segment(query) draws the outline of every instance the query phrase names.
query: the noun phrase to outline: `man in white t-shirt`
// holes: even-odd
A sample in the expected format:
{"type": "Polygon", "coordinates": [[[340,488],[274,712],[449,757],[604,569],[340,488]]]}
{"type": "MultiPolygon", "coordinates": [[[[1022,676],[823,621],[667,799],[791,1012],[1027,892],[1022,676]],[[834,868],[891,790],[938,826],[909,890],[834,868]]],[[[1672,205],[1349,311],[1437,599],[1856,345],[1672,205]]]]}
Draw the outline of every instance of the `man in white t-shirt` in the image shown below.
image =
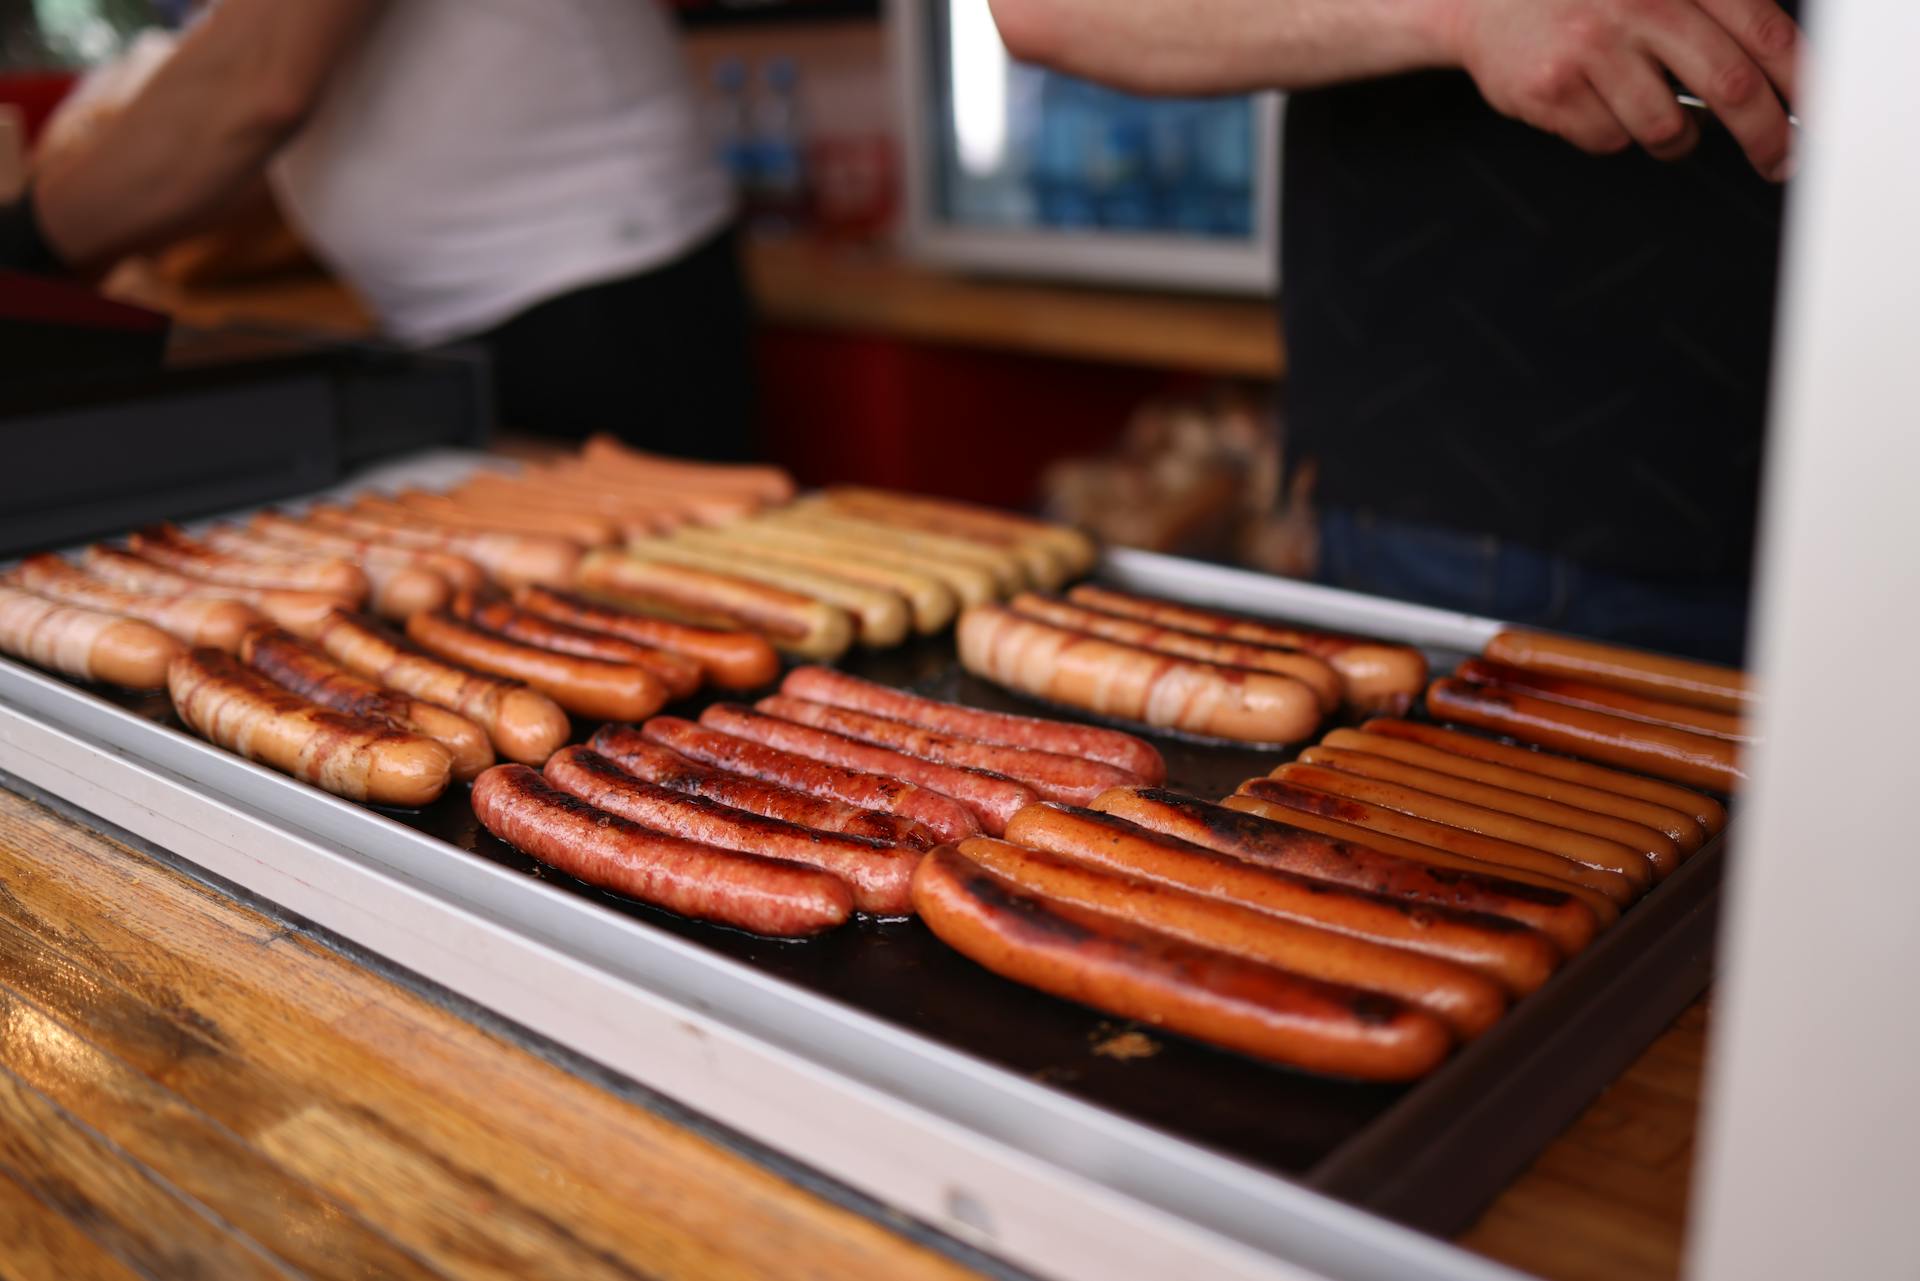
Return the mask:
{"type": "Polygon", "coordinates": [[[367,298],[387,335],[415,347],[478,338],[493,352],[502,421],[512,427],[570,435],[605,429],[666,451],[729,458],[746,453],[751,384],[747,316],[733,247],[731,189],[704,139],[671,24],[653,0],[217,0],[123,108],[44,160],[23,205],[6,211],[15,238],[37,243],[21,266],[94,268],[200,228],[264,176],[314,250],[367,298]]]}

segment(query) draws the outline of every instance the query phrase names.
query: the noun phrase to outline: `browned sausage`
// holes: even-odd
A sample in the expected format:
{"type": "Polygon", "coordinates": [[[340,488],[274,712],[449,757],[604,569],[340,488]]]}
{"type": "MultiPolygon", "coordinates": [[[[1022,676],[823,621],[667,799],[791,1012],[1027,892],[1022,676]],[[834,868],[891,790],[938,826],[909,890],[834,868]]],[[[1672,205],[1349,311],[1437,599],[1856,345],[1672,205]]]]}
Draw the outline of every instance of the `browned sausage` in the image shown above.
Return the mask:
{"type": "Polygon", "coordinates": [[[325,554],[345,556],[365,565],[382,564],[395,568],[412,568],[429,571],[445,579],[452,589],[479,590],[486,582],[485,572],[471,560],[445,552],[402,545],[386,540],[361,538],[319,528],[274,511],[260,511],[249,519],[248,530],[272,541],[325,554]]]}
{"type": "Polygon", "coordinates": [[[1484,648],[1486,658],[1550,675],[1602,684],[1658,698],[1736,714],[1754,711],[1757,701],[1745,673],[1733,669],[1572,638],[1510,629],[1497,634],[1484,648]]]}
{"type": "Polygon", "coordinates": [[[1111,871],[1238,903],[1301,923],[1445,959],[1486,975],[1519,995],[1533,990],[1545,980],[1561,959],[1557,948],[1544,936],[1510,918],[1414,903],[1254,864],[1159,833],[1108,814],[1044,802],[1028,808],[1009,825],[1007,840],[1111,871]]]}
{"type": "Polygon", "coordinates": [[[721,620],[759,632],[781,650],[809,659],[833,660],[845,653],[854,639],[854,621],[847,611],[803,595],[745,578],[682,565],[640,559],[605,549],[590,552],[579,568],[579,586],[618,601],[632,601],[650,611],[698,622],[721,620]]]}
{"type": "MultiPolygon", "coordinates": [[[[431,514],[457,512],[471,518],[498,521],[510,519],[494,526],[561,535],[579,517],[617,531],[614,543],[651,536],[662,531],[656,513],[584,501],[580,494],[568,495],[533,489],[494,474],[478,474],[446,494],[428,496],[412,490],[397,496],[402,504],[431,514]]],[[[585,545],[597,545],[604,541],[596,528],[595,538],[585,545]]]]}
{"type": "Polygon", "coordinates": [[[919,696],[818,666],[794,668],[782,683],[784,694],[922,726],[937,732],[1108,763],[1131,772],[1147,783],[1163,782],[1167,771],[1159,751],[1143,739],[1114,730],[1054,720],[990,712],[919,696]]]}
{"type": "Polygon", "coordinates": [[[601,720],[635,720],[654,714],[667,700],[667,690],[651,672],[636,665],[603,662],[539,649],[471,627],[441,612],[423,612],[410,617],[405,628],[409,639],[427,651],[455,663],[521,682],[548,695],[560,706],[585,718],[601,720]]]}
{"type": "Polygon", "coordinates": [[[307,512],[307,521],[324,529],[366,540],[457,555],[478,564],[490,578],[510,587],[526,583],[571,583],[581,561],[580,545],[564,539],[462,529],[434,524],[411,513],[403,516],[382,512],[321,506],[307,512]]]}
{"type": "Polygon", "coordinates": [[[364,572],[343,559],[307,560],[287,556],[273,561],[252,560],[224,553],[188,536],[174,526],[160,523],[132,533],[127,539],[134,553],[156,564],[203,579],[232,586],[320,592],[337,597],[344,608],[356,608],[366,600],[370,587],[364,572]]]}
{"type": "Polygon", "coordinates": [[[914,878],[914,904],[937,937],[989,970],[1042,991],[1274,1062],[1312,1071],[1375,1080],[1411,1080],[1433,1069],[1449,1052],[1452,1037],[1438,1019],[1390,997],[1308,979],[1022,891],[947,846],[925,857],[914,878]]]}
{"type": "Polygon", "coordinates": [[[0,651],[69,676],[137,689],[154,689],[166,684],[170,663],[187,649],[177,638],[145,622],[87,608],[62,604],[18,588],[0,585],[0,651]]]}
{"type": "Polygon", "coordinates": [[[88,548],[83,556],[86,568],[97,577],[127,592],[165,595],[218,597],[251,604],[273,621],[300,635],[311,636],[330,612],[343,606],[341,597],[328,593],[234,586],[185,575],[119,549],[97,544],[88,548]]]}
{"type": "Polygon", "coordinates": [[[604,811],[621,816],[651,830],[723,848],[801,863],[832,873],[849,885],[857,911],[897,916],[912,911],[907,888],[920,853],[879,842],[825,832],[766,817],[660,787],[627,774],[610,760],[585,747],[573,746],[555,753],[543,768],[546,779],[556,787],[604,811]]]}
{"type": "MultiPolygon", "coordinates": [[[[563,538],[588,546],[615,545],[623,541],[623,532],[612,519],[576,510],[566,512],[536,511],[505,505],[483,508],[467,506],[440,495],[410,489],[396,495],[392,501],[394,506],[417,512],[438,524],[459,528],[563,538]]],[[[376,510],[391,510],[383,504],[376,510]]]]}
{"type": "MultiPolygon", "coordinates": [[[[432,570],[376,556],[361,556],[357,561],[370,587],[368,608],[385,618],[401,621],[417,610],[442,608],[450,601],[454,589],[445,576],[432,570]]],[[[201,540],[212,549],[242,559],[267,563],[294,560],[324,563],[331,558],[323,548],[279,541],[242,526],[221,526],[205,531],[201,540]]]]}
{"type": "Polygon", "coordinates": [[[1162,789],[1115,789],[1095,801],[1095,808],[1167,835],[1257,864],[1421,904],[1503,916],[1540,930],[1569,957],[1590,942],[1599,924],[1593,911],[1571,892],[1504,877],[1466,867],[1467,859],[1443,866],[1407,858],[1162,789]]]}
{"type": "Polygon", "coordinates": [[[1688,706],[1606,686],[1548,675],[1482,659],[1469,659],[1457,666],[1455,677],[1471,683],[1521,690],[1552,702],[1599,711],[1633,720],[1736,741],[1750,741],[1752,737],[1739,715],[1688,706]]]}
{"type": "Polygon", "coordinates": [[[1,580],[61,603],[137,619],[152,624],[191,646],[210,646],[230,653],[237,650],[242,635],[252,626],[266,621],[264,614],[241,602],[212,596],[182,595],[157,595],[125,591],[91,575],[50,553],[27,557],[1,580]]]}
{"type": "Polygon", "coordinates": [[[914,725],[786,695],[776,695],[758,701],[756,709],[766,714],[943,764],[992,772],[1025,784],[1041,797],[1084,805],[1110,787],[1138,784],[1139,776],[1109,764],[1035,750],[988,743],[931,731],[914,725]]]}
{"type": "Polygon", "coordinates": [[[603,633],[693,658],[714,685],[731,690],[747,690],[766,686],[779,676],[780,657],[765,638],[748,631],[699,627],[597,604],[574,595],[531,585],[515,592],[515,603],[528,612],[586,630],[603,633]]]}
{"type": "Polygon", "coordinates": [[[664,488],[738,494],[773,503],[787,502],[795,495],[795,480],[781,467],[761,464],[707,463],[653,454],[636,450],[612,436],[602,433],[589,437],[578,456],[583,463],[612,472],[634,475],[664,488]]]}
{"type": "Polygon", "coordinates": [[[503,600],[480,602],[464,592],[455,598],[451,612],[458,618],[513,641],[562,654],[639,667],[651,672],[664,686],[670,698],[685,698],[698,690],[701,679],[701,665],[692,658],[611,635],[574,626],[521,609],[503,600]]]}
{"type": "Polygon", "coordinates": [[[972,810],[950,796],[894,778],[835,765],[725,733],[676,717],[654,717],[642,728],[646,738],[677,753],[713,767],[862,807],[910,818],[925,825],[942,840],[954,840],[980,832],[982,826],[972,810]]]}
{"type": "Polygon", "coordinates": [[[472,799],[475,814],[490,833],[525,853],[576,878],[679,914],[769,936],[798,937],[816,934],[844,923],[852,912],[852,893],[843,881],[814,867],[718,848],[648,830],[557,790],[531,768],[511,763],[486,770],[474,784],[472,799]]]}

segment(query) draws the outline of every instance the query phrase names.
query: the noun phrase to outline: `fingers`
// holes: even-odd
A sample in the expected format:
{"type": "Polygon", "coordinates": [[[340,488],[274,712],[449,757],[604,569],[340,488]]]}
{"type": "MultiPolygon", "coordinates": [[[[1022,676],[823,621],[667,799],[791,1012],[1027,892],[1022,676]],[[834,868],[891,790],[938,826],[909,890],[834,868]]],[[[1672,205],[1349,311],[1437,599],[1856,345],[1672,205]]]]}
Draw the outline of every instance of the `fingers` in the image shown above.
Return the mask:
{"type": "Polygon", "coordinates": [[[1650,33],[1649,46],[1662,63],[1704,100],[1740,144],[1756,171],[1777,182],[1785,178],[1793,137],[1786,110],[1776,95],[1768,75],[1726,29],[1702,10],[1686,6],[1677,11],[1672,22],[1650,33]]]}
{"type": "Polygon", "coordinates": [[[1580,149],[1595,155],[1611,155],[1625,150],[1635,140],[1592,83],[1584,81],[1564,94],[1547,122],[1548,128],[1580,149]]]}
{"type": "Polygon", "coordinates": [[[1594,69],[1593,82],[1609,110],[1635,142],[1653,156],[1664,161],[1676,161],[1690,154],[1699,141],[1699,129],[1691,113],[1681,106],[1657,65],[1645,54],[1631,50],[1619,50],[1605,57],[1594,69]]]}
{"type": "Polygon", "coordinates": [[[1729,34],[1761,69],[1773,86],[1789,104],[1797,104],[1797,67],[1803,37],[1796,23],[1774,0],[1699,0],[1700,8],[1729,34]]]}

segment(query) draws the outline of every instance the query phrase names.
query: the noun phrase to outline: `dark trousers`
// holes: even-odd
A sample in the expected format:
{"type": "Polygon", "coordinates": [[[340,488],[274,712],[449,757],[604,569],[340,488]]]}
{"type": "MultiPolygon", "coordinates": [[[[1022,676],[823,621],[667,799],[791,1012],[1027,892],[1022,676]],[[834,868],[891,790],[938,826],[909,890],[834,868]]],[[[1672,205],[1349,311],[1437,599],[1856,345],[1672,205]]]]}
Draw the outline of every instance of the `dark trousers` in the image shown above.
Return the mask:
{"type": "Polygon", "coordinates": [[[607,431],[640,448],[678,456],[741,461],[755,457],[751,318],[738,261],[736,234],[730,227],[675,261],[634,276],[587,286],[538,304],[478,338],[491,357],[498,420],[508,430],[572,439],[607,431]]]}

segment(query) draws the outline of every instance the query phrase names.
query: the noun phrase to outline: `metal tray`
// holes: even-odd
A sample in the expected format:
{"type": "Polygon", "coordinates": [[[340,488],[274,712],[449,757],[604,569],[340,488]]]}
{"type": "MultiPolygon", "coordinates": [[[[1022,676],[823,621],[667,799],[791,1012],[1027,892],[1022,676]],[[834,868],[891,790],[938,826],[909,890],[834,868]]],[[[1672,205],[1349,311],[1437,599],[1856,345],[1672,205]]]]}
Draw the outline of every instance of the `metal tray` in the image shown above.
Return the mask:
{"type": "MultiPolygon", "coordinates": [[[[185,736],[160,697],[85,690],[12,664],[0,665],[0,766],[521,1023],[1015,1264],[1060,1276],[1153,1275],[1208,1260],[1224,1275],[1278,1275],[1284,1259],[1336,1276],[1498,1275],[1487,1263],[1355,1211],[1358,1206],[1437,1233],[1457,1230],[1706,983],[1722,845],[1711,843],[1496,1028],[1415,1087],[1387,1087],[1313,1078],[1149,1030],[1146,1058],[1109,1053],[1122,1024],[997,978],[946,949],[917,921],[863,922],[811,943],[774,942],[684,920],[593,889],[533,862],[478,829],[461,790],[426,812],[378,812],[330,797],[185,736]]],[[[1443,664],[1475,649],[1498,624],[1145,553],[1107,555],[1099,576],[1123,587],[1409,641],[1443,664]]],[[[1036,709],[958,670],[948,637],[852,658],[845,666],[867,677],[986,707],[1036,709]]],[[[1162,738],[1172,786],[1216,798],[1281,756],[1162,738]]],[[[472,460],[440,457],[386,479],[445,478],[472,460]]]]}

